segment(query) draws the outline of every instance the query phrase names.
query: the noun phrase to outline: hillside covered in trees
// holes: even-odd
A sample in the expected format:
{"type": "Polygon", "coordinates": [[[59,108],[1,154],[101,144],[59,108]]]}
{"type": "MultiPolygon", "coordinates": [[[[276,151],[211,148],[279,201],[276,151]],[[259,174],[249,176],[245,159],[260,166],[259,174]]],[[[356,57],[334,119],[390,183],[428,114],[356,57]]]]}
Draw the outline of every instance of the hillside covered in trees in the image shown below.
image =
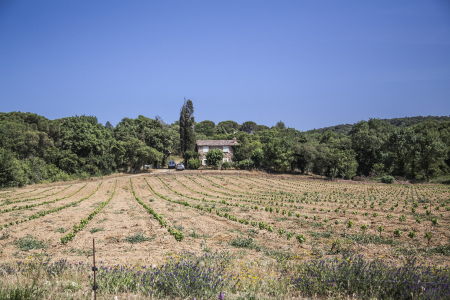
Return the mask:
{"type": "Polygon", "coordinates": [[[184,155],[193,150],[195,139],[232,139],[235,135],[239,143],[235,148],[234,167],[241,169],[259,168],[282,172],[287,171],[310,172],[331,177],[350,178],[356,175],[384,174],[422,180],[428,180],[435,177],[450,174],[450,117],[419,117],[361,121],[352,125],[342,125],[303,132],[285,126],[281,121],[271,128],[251,121],[240,124],[230,120],[216,123],[207,120],[196,123],[193,117],[193,104],[188,100],[183,107],[179,121],[167,125],[160,117],[151,118],[140,116],[136,119],[124,118],[115,126],[108,123],[102,126],[94,116],[77,116],[51,120],[37,114],[16,112],[0,113],[0,187],[22,186],[27,184],[104,175],[120,171],[124,172],[151,164],[166,164],[167,154],[184,155]]]}
{"type": "MultiPolygon", "coordinates": [[[[439,116],[441,117],[433,116],[429,116],[425,117],[421,116],[414,117],[395,118],[389,119],[379,119],[398,128],[403,128],[410,127],[419,123],[427,121],[431,121],[439,123],[442,122],[446,122],[450,121],[450,116],[439,116]]],[[[310,130],[307,131],[307,133],[315,133],[317,132],[322,134],[328,131],[331,131],[335,133],[342,133],[346,134],[350,132],[354,124],[339,124],[339,125],[310,130]]]]}

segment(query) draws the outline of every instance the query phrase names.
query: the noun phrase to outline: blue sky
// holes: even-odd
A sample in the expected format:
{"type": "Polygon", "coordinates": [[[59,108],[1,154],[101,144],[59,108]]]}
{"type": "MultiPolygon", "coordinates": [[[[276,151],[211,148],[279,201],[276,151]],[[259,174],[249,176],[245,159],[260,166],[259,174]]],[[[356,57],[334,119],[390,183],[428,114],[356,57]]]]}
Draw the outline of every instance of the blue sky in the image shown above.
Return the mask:
{"type": "Polygon", "coordinates": [[[217,123],[224,120],[249,121],[271,126],[280,120],[300,131],[368,119],[426,115],[450,115],[450,1],[444,1],[225,1],[45,1],[2,0],[0,6],[0,111],[30,111],[52,119],[75,115],[96,115],[102,124],[109,120],[114,126],[124,117],[134,118],[141,114],[149,117],[160,116],[168,123],[177,120],[184,96],[194,102],[196,121],[208,119],[217,123]]]}

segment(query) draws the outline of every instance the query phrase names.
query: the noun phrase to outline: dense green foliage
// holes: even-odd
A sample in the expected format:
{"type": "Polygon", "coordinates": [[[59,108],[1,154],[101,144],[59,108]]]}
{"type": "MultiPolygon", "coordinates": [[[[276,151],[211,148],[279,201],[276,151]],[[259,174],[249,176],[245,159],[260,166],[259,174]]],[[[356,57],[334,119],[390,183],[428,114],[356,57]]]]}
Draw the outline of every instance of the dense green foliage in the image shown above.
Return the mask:
{"type": "Polygon", "coordinates": [[[394,183],[395,179],[393,176],[389,175],[386,175],[381,177],[381,182],[385,183],[389,183],[390,184],[394,183]]]}
{"type": "Polygon", "coordinates": [[[236,122],[230,121],[221,122],[214,127],[212,121],[208,121],[200,126],[200,130],[196,131],[198,139],[232,139],[235,131],[239,145],[233,147],[234,153],[234,166],[239,169],[262,168],[281,172],[293,170],[298,170],[303,173],[313,173],[333,178],[337,177],[351,179],[356,175],[373,176],[379,176],[390,175],[410,179],[426,180],[449,174],[450,156],[450,117],[428,117],[419,117],[362,121],[352,125],[339,125],[329,130],[316,130],[301,132],[291,128],[286,128],[285,124],[281,121],[271,128],[261,126],[252,121],[248,121],[239,126],[236,122]],[[208,130],[203,129],[207,126],[208,130]]]}
{"type": "MultiPolygon", "coordinates": [[[[208,120],[198,123],[194,121],[192,101],[187,100],[181,109],[179,121],[169,125],[163,122],[158,116],[153,119],[139,115],[136,119],[125,118],[114,127],[108,122],[104,126],[93,116],[77,116],[54,120],[50,120],[36,114],[16,112],[0,113],[0,187],[11,187],[42,182],[99,176],[115,172],[139,170],[143,165],[164,165],[168,151],[175,155],[180,155],[188,162],[199,158],[195,148],[195,140],[230,140],[236,137],[240,145],[234,146],[233,166],[240,169],[263,169],[281,172],[298,170],[302,173],[313,173],[333,178],[337,177],[349,179],[357,175],[374,175],[378,177],[388,175],[412,179],[425,180],[448,175],[450,163],[450,117],[418,117],[384,120],[372,119],[351,125],[339,125],[326,131],[321,129],[303,132],[288,127],[281,121],[271,128],[248,120],[241,125],[231,120],[216,123],[208,120]]],[[[210,165],[218,166],[221,158],[210,165]]],[[[195,160],[193,168],[197,167],[195,160]]]]}
{"type": "MultiPolygon", "coordinates": [[[[414,117],[397,118],[387,119],[379,119],[396,127],[404,128],[412,126],[423,122],[428,121],[439,122],[437,123],[443,122],[450,121],[450,116],[440,116],[442,117],[434,116],[429,116],[425,117],[421,116],[414,117]]],[[[352,129],[353,124],[341,124],[339,125],[315,129],[307,131],[307,133],[319,133],[323,134],[327,132],[327,131],[331,131],[338,134],[345,134],[349,133],[352,129]]]]}
{"type": "Polygon", "coordinates": [[[79,178],[86,178],[92,175],[98,176],[122,170],[126,171],[138,168],[144,164],[162,162],[164,157],[163,152],[172,148],[179,137],[172,128],[165,128],[159,121],[140,116],[136,119],[125,118],[115,127],[101,125],[95,117],[77,116],[52,121],[38,115],[29,113],[11,112],[13,113],[0,113],[0,187],[21,186],[32,183],[79,178]]]}
{"type": "Polygon", "coordinates": [[[201,165],[201,160],[199,159],[192,159],[188,161],[188,168],[191,169],[199,169],[201,165]]]}
{"type": "Polygon", "coordinates": [[[180,112],[180,117],[179,121],[180,129],[180,150],[183,155],[187,151],[193,151],[195,146],[195,135],[194,126],[195,128],[194,109],[193,104],[191,100],[185,100],[180,112]]]}
{"type": "Polygon", "coordinates": [[[206,162],[208,166],[212,166],[217,167],[219,164],[223,159],[223,153],[221,149],[212,149],[211,151],[210,149],[206,155],[206,162]]]}

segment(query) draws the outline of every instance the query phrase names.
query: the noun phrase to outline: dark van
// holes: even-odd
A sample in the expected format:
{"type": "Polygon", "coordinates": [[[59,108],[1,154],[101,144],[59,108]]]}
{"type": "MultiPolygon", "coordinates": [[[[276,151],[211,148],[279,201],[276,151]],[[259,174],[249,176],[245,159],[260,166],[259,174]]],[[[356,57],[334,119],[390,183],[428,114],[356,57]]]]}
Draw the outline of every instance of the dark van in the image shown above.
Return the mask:
{"type": "Polygon", "coordinates": [[[174,160],[170,160],[168,163],[168,168],[170,169],[174,169],[176,168],[176,164],[174,160]]]}

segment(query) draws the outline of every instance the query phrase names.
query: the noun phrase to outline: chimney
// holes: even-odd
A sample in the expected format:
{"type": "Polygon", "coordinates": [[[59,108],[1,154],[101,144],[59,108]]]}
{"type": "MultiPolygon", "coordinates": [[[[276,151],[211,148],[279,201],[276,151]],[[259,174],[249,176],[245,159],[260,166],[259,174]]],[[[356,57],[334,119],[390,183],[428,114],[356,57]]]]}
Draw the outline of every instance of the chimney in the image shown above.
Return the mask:
{"type": "Polygon", "coordinates": [[[234,143],[238,142],[236,141],[236,137],[233,138],[233,143],[234,143]]]}

